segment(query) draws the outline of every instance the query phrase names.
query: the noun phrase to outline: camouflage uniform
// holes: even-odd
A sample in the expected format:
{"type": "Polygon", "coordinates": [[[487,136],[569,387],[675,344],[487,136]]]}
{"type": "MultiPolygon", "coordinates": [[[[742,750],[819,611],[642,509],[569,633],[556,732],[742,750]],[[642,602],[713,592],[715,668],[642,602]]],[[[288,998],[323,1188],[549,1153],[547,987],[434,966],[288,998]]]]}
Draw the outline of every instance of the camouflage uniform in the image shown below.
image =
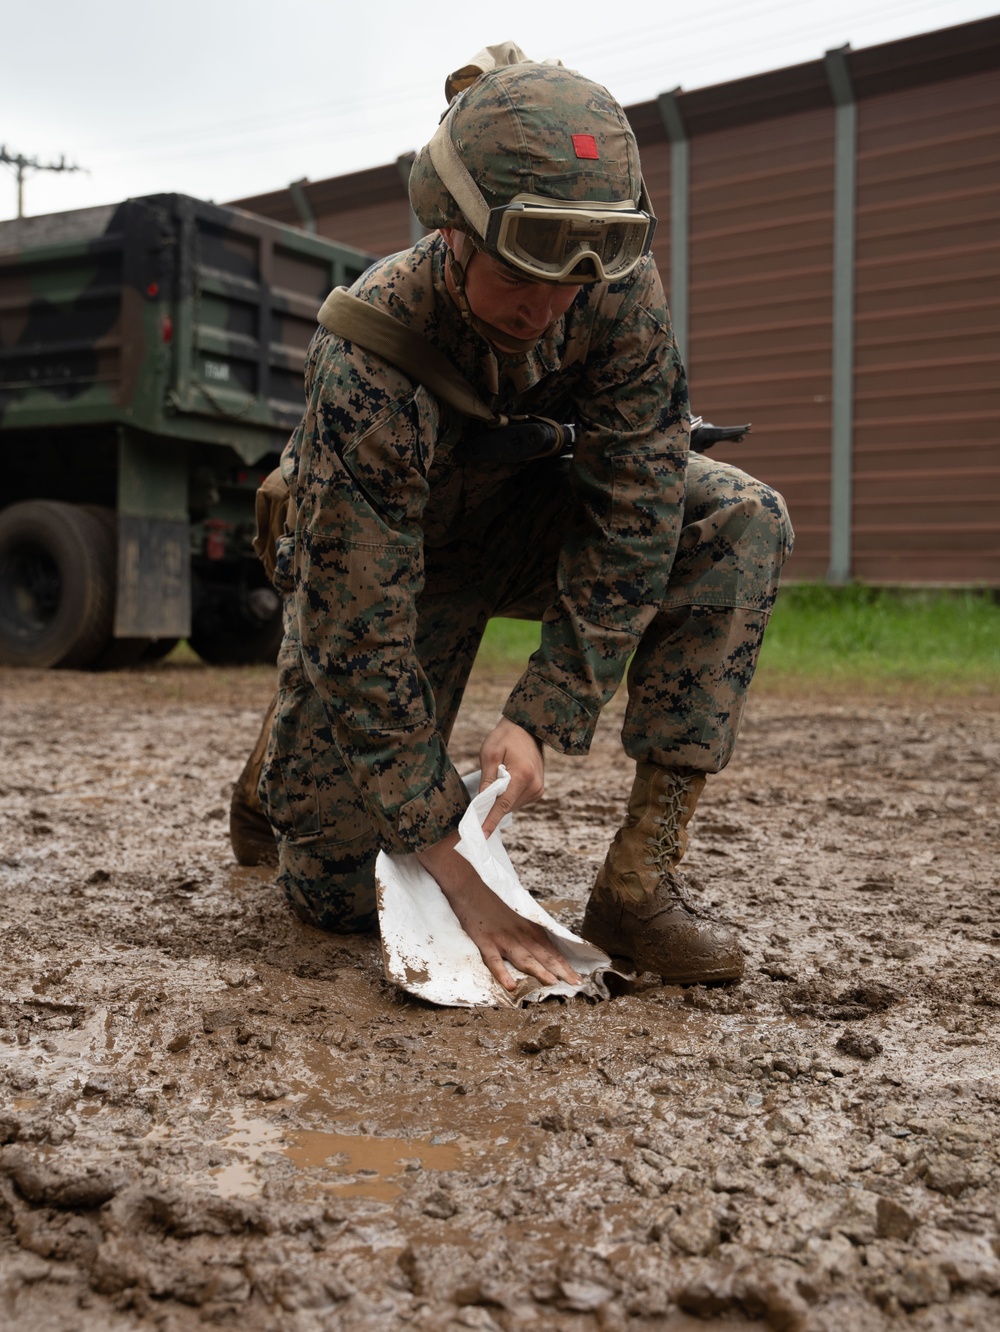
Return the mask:
{"type": "Polygon", "coordinates": [[[280,876],[291,904],[303,918],[337,931],[364,930],[375,924],[373,865],[379,847],[398,852],[426,849],[455,828],[469,800],[445,748],[486,622],[495,614],[542,620],[542,643],[509,697],[503,715],[567,755],[586,754],[600,713],[629,668],[629,703],[622,735],[626,752],[634,759],[716,773],[729,758],[791,533],[781,496],[734,468],[688,452],[688,392],[656,267],[649,257],[621,283],[584,285],[569,309],[526,355],[500,356],[464,325],[445,284],[443,239],[437,234],[372,268],[351,290],[434,342],[497,410],[574,421],[579,429],[572,459],[472,466],[463,462],[462,439],[471,424],[383,359],[320,328],[308,352],[306,413],[281,459],[296,511],[295,527],[279,540],[276,584],[285,595],[285,640],[279,659],[280,694],[260,785],[264,808],[279,838],[280,876]]]}

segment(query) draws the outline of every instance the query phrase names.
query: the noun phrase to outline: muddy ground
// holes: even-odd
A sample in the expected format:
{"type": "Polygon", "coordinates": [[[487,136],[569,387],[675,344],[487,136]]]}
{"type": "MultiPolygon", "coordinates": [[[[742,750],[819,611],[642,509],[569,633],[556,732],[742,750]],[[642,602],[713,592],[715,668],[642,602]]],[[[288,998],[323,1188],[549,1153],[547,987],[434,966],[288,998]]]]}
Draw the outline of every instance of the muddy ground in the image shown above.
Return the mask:
{"type": "MultiPolygon", "coordinates": [[[[834,1332],[1000,1328],[998,773],[1000,706],[988,699],[753,698],[737,758],[703,796],[688,867],[707,900],[743,930],[747,978],[738,987],[681,989],[650,982],[604,1004],[553,1001],[523,1010],[443,1011],[398,994],[383,979],[378,942],[327,937],[296,922],[265,872],[236,867],[227,842],[227,799],[271,687],[266,670],[222,671],[168,662],[147,671],[104,675],[0,671],[0,960],[0,1324],[30,1332],[216,1326],[245,1332],[394,1329],[774,1329],[834,1332]]],[[[547,798],[517,820],[506,843],[526,885],[572,926],[620,813],[627,781],[611,709],[588,760],[551,758],[547,798]]],[[[455,746],[469,767],[505,692],[496,681],[478,681],[455,746]]]]}

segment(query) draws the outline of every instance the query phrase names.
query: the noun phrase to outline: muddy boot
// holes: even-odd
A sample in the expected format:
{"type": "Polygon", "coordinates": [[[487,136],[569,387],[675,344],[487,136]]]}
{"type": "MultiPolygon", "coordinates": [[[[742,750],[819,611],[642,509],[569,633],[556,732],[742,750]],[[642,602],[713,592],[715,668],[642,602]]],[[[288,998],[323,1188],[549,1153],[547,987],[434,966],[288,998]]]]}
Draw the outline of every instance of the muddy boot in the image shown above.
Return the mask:
{"type": "Polygon", "coordinates": [[[246,866],[278,865],[278,849],[272,829],[264,813],[258,794],[258,785],[277,700],[276,694],[271,702],[255,745],[235,785],[230,807],[230,838],[234,854],[239,864],[246,866]]]}
{"type": "Polygon", "coordinates": [[[636,970],[658,973],[666,983],[685,984],[738,980],[743,974],[744,958],[732,931],[703,917],[690,897],[690,890],[675,870],[688,845],[687,825],[706,781],[702,774],[639,762],[627,809],[627,819],[612,843],[589,900],[582,927],[583,936],[610,955],[628,958],[636,970]]]}

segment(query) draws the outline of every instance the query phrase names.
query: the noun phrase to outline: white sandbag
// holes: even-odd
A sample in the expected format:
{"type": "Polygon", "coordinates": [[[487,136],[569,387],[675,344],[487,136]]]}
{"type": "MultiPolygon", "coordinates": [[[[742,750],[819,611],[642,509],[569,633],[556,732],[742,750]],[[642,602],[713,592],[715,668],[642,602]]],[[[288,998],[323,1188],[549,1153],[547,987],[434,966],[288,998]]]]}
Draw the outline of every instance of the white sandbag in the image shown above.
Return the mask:
{"type": "Polygon", "coordinates": [[[512,820],[508,815],[487,840],[481,827],[496,798],[508,788],[509,775],[502,766],[498,779],[478,795],[479,773],[465,779],[473,799],[459,826],[460,840],[456,849],[474,867],[484,881],[515,913],[544,927],[551,941],[583,979],[580,986],[562,982],[547,986],[506,963],[518,984],[513,994],[506,991],[493,976],[432,876],[421,865],[415,855],[378,855],[375,873],[385,975],[395,985],[436,1005],[471,1007],[506,1005],[517,1006],[556,995],[567,996],[582,994],[595,998],[609,998],[604,973],[614,972],[608,956],[558,923],[524,889],[504,847],[501,832],[512,820]]]}

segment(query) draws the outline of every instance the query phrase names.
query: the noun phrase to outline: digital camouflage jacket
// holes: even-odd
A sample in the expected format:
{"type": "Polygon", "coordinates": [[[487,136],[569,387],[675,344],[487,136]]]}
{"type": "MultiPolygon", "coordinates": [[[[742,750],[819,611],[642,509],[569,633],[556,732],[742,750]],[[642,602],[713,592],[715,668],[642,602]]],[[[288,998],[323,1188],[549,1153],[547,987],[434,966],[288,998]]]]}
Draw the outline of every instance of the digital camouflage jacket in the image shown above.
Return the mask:
{"type": "MultiPolygon", "coordinates": [[[[281,459],[295,505],[295,530],[279,540],[276,583],[287,597],[283,682],[302,676],[286,656],[293,645],[305,677],[318,694],[347,766],[388,850],[404,851],[428,847],[454,828],[468,800],[436,725],[433,696],[414,649],[418,597],[422,589],[424,547],[446,545],[476,520],[476,511],[518,467],[462,465],[462,436],[470,423],[385,360],[320,328],[311,343],[306,366],[306,410],[281,459]]],[[[383,308],[441,349],[487,402],[508,414],[530,412],[577,424],[569,481],[573,498],[557,572],[557,596],[544,617],[541,646],[510,695],[503,714],[553,748],[568,754],[586,754],[601,709],[619,686],[628,658],[663,600],[681,526],[689,420],[687,391],[659,278],[651,256],[622,283],[584,286],[567,312],[526,356],[499,356],[464,324],[444,282],[444,240],[437,233],[373,267],[351,288],[354,294],[383,308]]]]}

